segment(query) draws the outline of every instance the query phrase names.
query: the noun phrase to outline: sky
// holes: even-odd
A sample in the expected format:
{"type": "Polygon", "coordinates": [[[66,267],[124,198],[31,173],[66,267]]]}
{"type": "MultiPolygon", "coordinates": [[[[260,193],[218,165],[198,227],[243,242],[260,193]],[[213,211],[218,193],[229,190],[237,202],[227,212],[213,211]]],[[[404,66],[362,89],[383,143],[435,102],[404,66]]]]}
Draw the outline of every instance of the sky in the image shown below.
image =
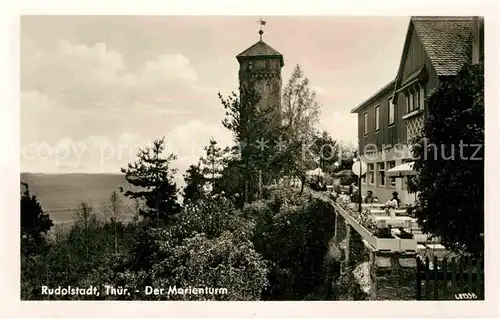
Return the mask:
{"type": "MultiPolygon", "coordinates": [[[[43,173],[119,173],[121,167],[134,160],[138,149],[165,135],[168,153],[175,153],[178,158],[173,164],[181,174],[202,155],[202,149],[213,136],[222,146],[232,143],[232,134],[221,125],[224,110],[217,96],[218,91],[225,96],[237,91],[239,66],[235,56],[259,40],[257,16],[198,16],[194,17],[168,16],[22,16],[21,21],[21,171],[43,173]]],[[[294,66],[300,64],[316,92],[321,111],[319,129],[328,131],[333,138],[353,145],[357,145],[357,117],[349,111],[395,78],[410,17],[281,17],[262,17],[268,22],[264,27],[263,40],[283,55],[285,64],[282,70],[283,86],[287,82],[294,66]]]]}

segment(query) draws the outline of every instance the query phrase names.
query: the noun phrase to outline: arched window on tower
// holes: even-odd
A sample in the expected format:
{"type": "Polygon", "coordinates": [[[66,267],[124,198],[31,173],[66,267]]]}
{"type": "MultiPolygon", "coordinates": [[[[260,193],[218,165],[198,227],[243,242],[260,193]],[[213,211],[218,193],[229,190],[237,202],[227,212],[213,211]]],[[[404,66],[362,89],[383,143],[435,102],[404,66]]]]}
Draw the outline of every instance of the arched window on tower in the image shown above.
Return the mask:
{"type": "Polygon", "coordinates": [[[269,69],[270,67],[270,62],[271,61],[267,60],[266,59],[265,64],[266,69],[269,69]]]}
{"type": "Polygon", "coordinates": [[[253,63],[254,62],[250,61],[249,60],[248,65],[247,67],[249,71],[253,69],[253,63]]]}

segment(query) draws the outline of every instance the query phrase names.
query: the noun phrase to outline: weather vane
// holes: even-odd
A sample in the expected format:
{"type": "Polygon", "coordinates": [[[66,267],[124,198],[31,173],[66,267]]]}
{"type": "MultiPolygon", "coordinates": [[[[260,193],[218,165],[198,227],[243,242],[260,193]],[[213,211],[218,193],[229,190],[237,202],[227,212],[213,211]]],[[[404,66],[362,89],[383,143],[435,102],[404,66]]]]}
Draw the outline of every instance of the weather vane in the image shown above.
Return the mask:
{"type": "Polygon", "coordinates": [[[261,18],[256,22],[259,23],[260,27],[259,33],[260,37],[260,41],[262,41],[262,36],[264,32],[262,28],[267,22],[265,21],[261,18]]]}

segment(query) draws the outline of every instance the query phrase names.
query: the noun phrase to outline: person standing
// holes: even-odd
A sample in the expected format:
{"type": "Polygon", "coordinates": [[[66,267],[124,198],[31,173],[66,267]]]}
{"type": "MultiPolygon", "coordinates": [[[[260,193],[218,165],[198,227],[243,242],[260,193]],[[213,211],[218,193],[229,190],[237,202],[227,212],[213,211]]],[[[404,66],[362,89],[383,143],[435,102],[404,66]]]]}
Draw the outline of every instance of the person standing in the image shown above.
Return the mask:
{"type": "Polygon", "coordinates": [[[401,203],[400,199],[398,198],[398,194],[396,191],[392,193],[392,197],[393,196],[391,200],[392,201],[394,202],[396,208],[400,208],[399,207],[401,203]]]}

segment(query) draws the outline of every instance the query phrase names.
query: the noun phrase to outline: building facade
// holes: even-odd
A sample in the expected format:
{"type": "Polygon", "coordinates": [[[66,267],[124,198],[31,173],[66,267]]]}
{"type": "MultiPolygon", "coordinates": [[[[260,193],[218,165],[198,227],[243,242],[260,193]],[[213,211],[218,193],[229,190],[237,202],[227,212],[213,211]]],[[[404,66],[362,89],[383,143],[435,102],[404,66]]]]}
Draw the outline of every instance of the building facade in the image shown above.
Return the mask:
{"type": "Polygon", "coordinates": [[[409,204],[415,200],[415,196],[407,191],[406,178],[390,178],[386,176],[386,171],[399,165],[412,161],[410,149],[411,141],[423,128],[426,116],[424,101],[432,90],[438,87],[440,80],[447,77],[456,76],[463,66],[468,63],[477,63],[483,51],[483,20],[475,17],[412,17],[407,32],[401,58],[395,79],[351,111],[358,114],[358,137],[360,154],[367,165],[367,172],[362,181],[363,191],[372,190],[376,196],[383,201],[390,199],[392,192],[397,191],[402,202],[409,204]]]}

